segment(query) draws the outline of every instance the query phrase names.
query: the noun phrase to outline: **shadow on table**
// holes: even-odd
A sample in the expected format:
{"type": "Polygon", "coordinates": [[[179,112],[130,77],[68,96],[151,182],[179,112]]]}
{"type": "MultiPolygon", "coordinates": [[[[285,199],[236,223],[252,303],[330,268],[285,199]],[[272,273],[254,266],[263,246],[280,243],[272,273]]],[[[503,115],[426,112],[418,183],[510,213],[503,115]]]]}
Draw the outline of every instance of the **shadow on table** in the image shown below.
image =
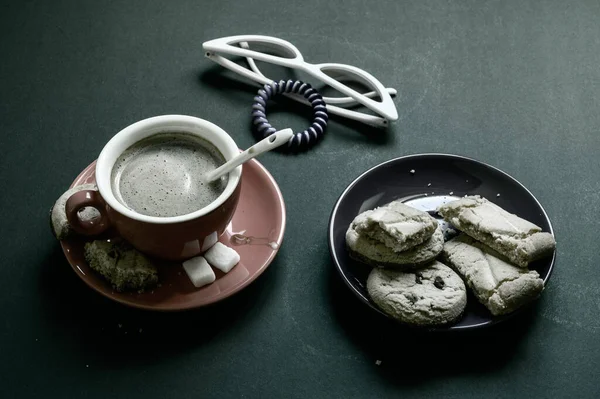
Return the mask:
{"type": "Polygon", "coordinates": [[[115,303],[95,292],[82,282],[71,269],[65,258],[58,243],[53,250],[40,265],[39,288],[43,302],[42,307],[48,331],[52,331],[57,345],[63,345],[66,350],[77,350],[95,362],[95,367],[117,368],[124,367],[134,367],[159,362],[165,358],[179,355],[202,346],[208,342],[227,335],[229,331],[255,319],[252,314],[260,308],[260,304],[267,301],[277,277],[277,258],[259,278],[243,290],[224,301],[200,309],[180,312],[156,312],[134,309],[115,303]]]}
{"type": "Polygon", "coordinates": [[[382,361],[377,373],[390,382],[400,385],[416,385],[424,383],[428,380],[456,375],[489,373],[508,366],[512,357],[519,351],[519,347],[527,338],[527,332],[535,323],[536,304],[530,307],[514,317],[500,324],[487,328],[463,331],[449,331],[427,332],[404,327],[374,312],[356,298],[345,285],[333,267],[331,267],[328,282],[332,312],[340,327],[344,329],[346,336],[361,350],[373,359],[382,361]]]}
{"type": "MultiPolygon", "coordinates": [[[[259,86],[251,83],[217,65],[199,72],[199,80],[201,84],[219,90],[222,97],[239,100],[241,92],[248,99],[247,108],[249,123],[248,127],[255,134],[256,140],[261,138],[253,127],[250,115],[252,102],[251,98],[257,93],[259,86]]],[[[335,125],[330,124],[325,134],[329,133],[348,141],[361,142],[368,142],[378,146],[385,145],[392,145],[395,137],[394,126],[386,128],[378,128],[329,113],[330,121],[335,121],[335,125]]],[[[273,126],[278,127],[278,121],[289,121],[284,117],[289,115],[290,113],[301,116],[307,127],[312,119],[312,112],[311,108],[283,96],[278,96],[276,100],[268,105],[268,117],[273,126]]],[[[290,71],[290,79],[296,79],[294,71],[290,71]]],[[[284,147],[279,151],[285,151],[284,147]]]]}

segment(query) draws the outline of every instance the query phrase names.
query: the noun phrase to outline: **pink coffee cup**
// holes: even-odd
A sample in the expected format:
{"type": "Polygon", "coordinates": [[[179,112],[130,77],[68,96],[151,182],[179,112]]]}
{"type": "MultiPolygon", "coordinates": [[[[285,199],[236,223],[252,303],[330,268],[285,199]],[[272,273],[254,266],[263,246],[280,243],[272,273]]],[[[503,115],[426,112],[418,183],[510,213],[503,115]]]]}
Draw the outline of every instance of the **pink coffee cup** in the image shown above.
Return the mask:
{"type": "Polygon", "coordinates": [[[223,130],[214,124],[195,117],[180,115],[165,115],[149,118],[135,123],[118,132],[105,146],[99,156],[95,172],[98,191],[88,190],[77,192],[68,199],[66,205],[66,213],[70,225],[77,232],[84,235],[97,235],[112,226],[126,240],[139,250],[150,255],[169,260],[182,260],[198,255],[213,245],[224,231],[232,218],[239,199],[241,184],[242,165],[230,172],[226,188],[217,199],[203,208],[188,214],[170,217],[159,217],[140,214],[128,208],[117,200],[112,191],[111,182],[112,169],[120,154],[136,142],[157,134],[171,132],[181,132],[198,136],[212,143],[221,153],[228,160],[239,154],[239,150],[233,139],[223,130]],[[81,222],[77,213],[84,207],[95,207],[100,213],[99,219],[92,224],[81,222]]]}

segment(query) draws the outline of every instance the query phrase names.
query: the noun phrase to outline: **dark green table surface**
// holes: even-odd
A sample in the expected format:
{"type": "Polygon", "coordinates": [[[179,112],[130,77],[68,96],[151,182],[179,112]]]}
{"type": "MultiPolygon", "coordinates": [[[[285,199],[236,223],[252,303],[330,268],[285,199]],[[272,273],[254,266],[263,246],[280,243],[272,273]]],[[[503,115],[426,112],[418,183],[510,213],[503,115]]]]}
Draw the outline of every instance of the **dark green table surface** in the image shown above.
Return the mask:
{"type": "MultiPolygon", "coordinates": [[[[139,1],[16,1],[0,4],[0,169],[2,230],[0,244],[0,398],[63,398],[218,398],[483,397],[600,397],[600,275],[597,216],[600,212],[600,3],[596,1],[250,1],[139,1]],[[363,68],[397,90],[398,120],[386,133],[333,118],[324,141],[312,151],[297,156],[269,153],[260,159],[276,178],[286,201],[288,222],[283,246],[269,269],[256,282],[231,299],[204,310],[175,314],[144,313],[117,305],[92,291],[72,272],[48,227],[48,208],[117,131],[135,121],[160,114],[181,113],[208,119],[230,132],[241,148],[252,144],[249,110],[256,87],[235,81],[219,67],[203,57],[201,45],[205,40],[242,33],[275,35],[293,42],[310,62],[343,62],[363,68]],[[393,157],[422,152],[446,152],[473,157],[505,170],[526,185],[542,203],[553,222],[558,242],[556,269],[541,299],[531,309],[503,325],[470,333],[429,335],[409,333],[371,314],[342,284],[329,258],[326,227],[332,206],[347,184],[368,168],[393,157]]],[[[281,106],[272,108],[271,121],[299,129],[306,124],[307,108],[281,106]]]]}

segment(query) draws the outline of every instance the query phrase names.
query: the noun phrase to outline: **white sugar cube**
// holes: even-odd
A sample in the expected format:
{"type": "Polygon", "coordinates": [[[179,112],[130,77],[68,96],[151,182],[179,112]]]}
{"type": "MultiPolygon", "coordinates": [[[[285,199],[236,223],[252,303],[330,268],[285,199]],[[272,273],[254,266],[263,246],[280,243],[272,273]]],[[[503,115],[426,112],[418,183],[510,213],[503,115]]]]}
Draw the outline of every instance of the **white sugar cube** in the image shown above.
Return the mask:
{"type": "Polygon", "coordinates": [[[183,267],[194,286],[198,288],[211,283],[215,281],[216,277],[214,272],[210,266],[205,258],[201,256],[198,256],[183,262],[183,267]]]}
{"type": "Polygon", "coordinates": [[[208,250],[204,255],[207,261],[214,267],[226,273],[230,271],[240,260],[239,254],[233,249],[225,245],[220,242],[218,242],[208,250]]]}

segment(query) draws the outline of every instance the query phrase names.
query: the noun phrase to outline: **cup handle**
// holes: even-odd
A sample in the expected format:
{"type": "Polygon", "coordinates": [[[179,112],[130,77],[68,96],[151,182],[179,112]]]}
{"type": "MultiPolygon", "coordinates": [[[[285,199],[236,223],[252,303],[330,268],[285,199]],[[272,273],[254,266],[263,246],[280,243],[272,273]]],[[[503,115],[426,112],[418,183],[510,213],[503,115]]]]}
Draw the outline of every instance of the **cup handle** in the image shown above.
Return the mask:
{"type": "Polygon", "coordinates": [[[71,228],[77,233],[88,236],[100,234],[110,226],[110,223],[106,213],[106,204],[98,191],[92,190],[83,190],[73,194],[68,199],[65,206],[66,217],[71,228]],[[78,212],[85,207],[93,207],[100,213],[100,217],[91,221],[82,222],[78,216],[78,212]]]}

